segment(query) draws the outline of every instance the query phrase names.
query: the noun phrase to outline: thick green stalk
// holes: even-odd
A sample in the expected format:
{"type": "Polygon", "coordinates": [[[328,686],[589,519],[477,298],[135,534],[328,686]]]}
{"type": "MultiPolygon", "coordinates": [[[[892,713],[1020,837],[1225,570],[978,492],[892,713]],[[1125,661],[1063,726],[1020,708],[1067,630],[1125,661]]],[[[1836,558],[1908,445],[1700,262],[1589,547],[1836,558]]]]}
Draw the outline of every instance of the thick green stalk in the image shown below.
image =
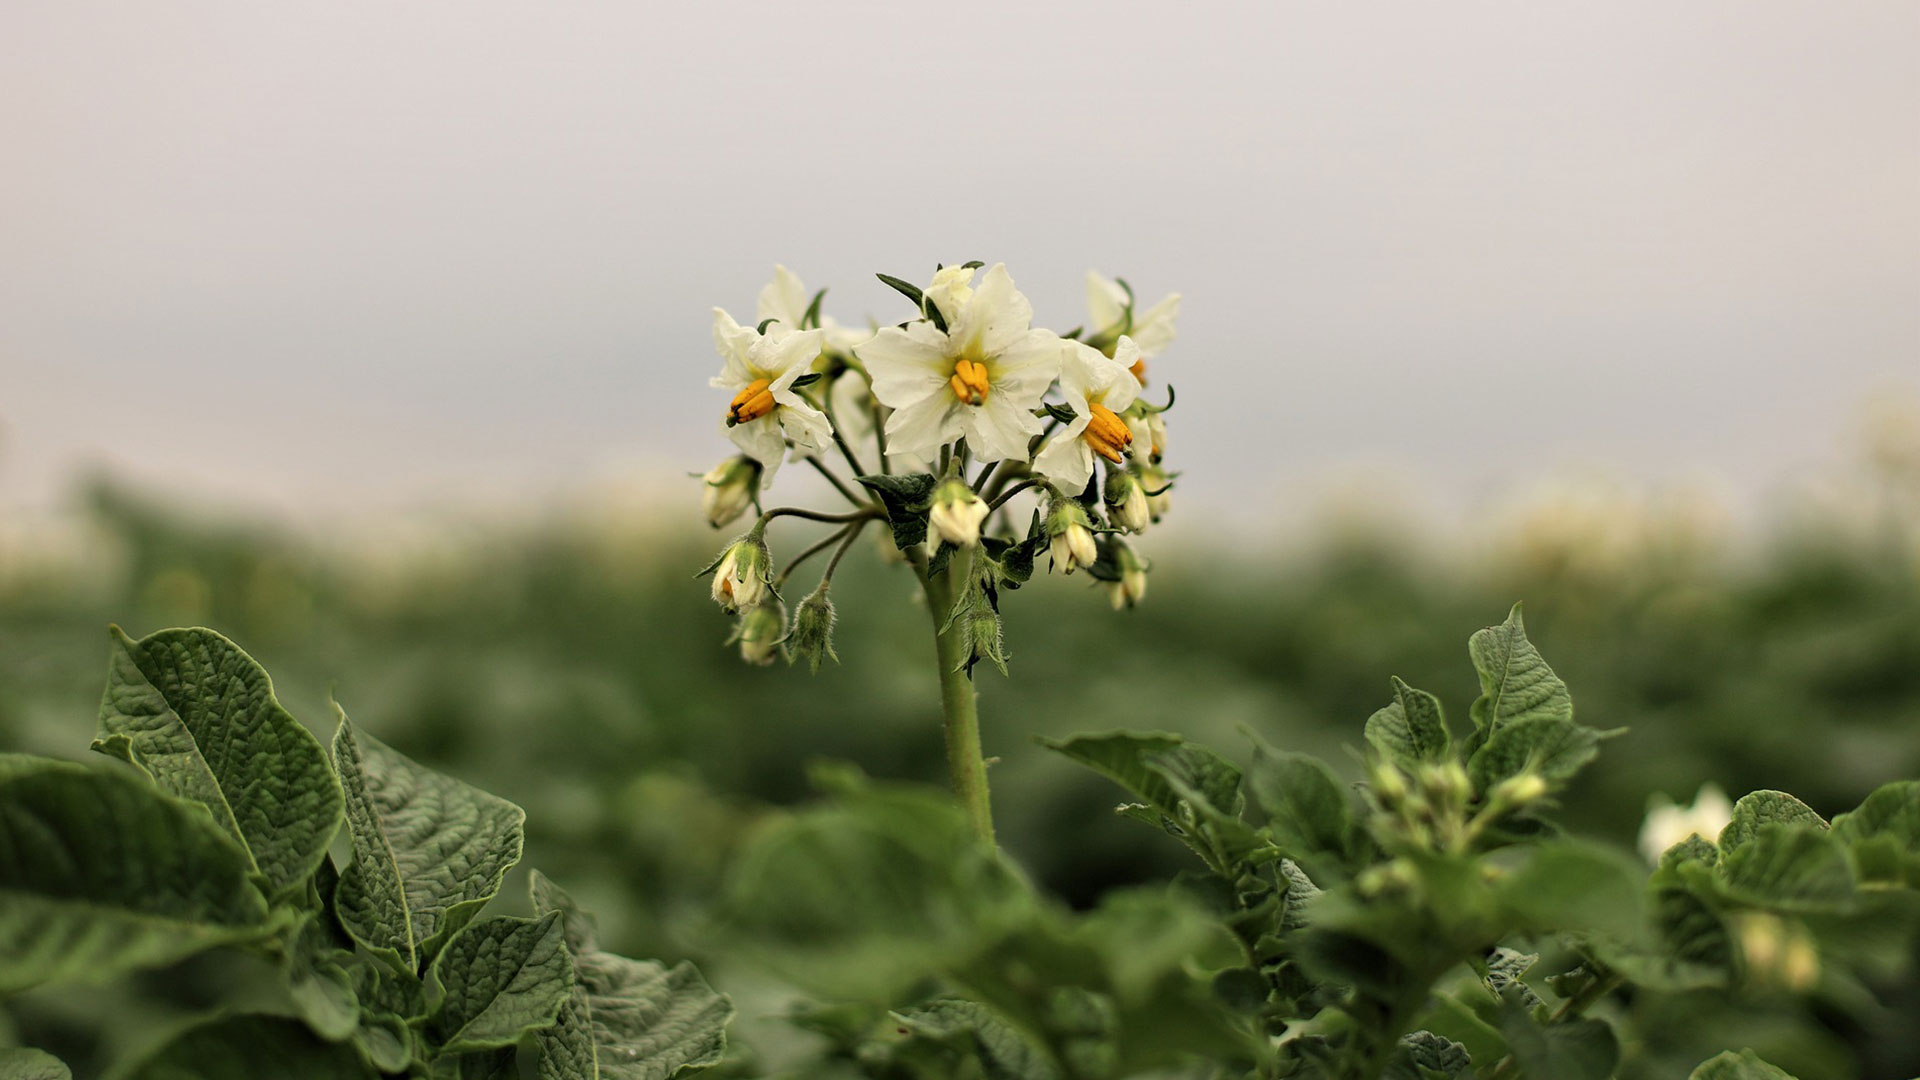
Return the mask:
{"type": "Polygon", "coordinates": [[[945,743],[952,787],[977,835],[991,846],[994,840],[989,788],[979,735],[976,692],[964,665],[968,657],[964,619],[943,629],[956,597],[956,591],[971,573],[973,554],[968,548],[956,554],[944,572],[937,575],[925,573],[923,560],[915,560],[923,581],[934,632],[944,720],[945,743]]]}

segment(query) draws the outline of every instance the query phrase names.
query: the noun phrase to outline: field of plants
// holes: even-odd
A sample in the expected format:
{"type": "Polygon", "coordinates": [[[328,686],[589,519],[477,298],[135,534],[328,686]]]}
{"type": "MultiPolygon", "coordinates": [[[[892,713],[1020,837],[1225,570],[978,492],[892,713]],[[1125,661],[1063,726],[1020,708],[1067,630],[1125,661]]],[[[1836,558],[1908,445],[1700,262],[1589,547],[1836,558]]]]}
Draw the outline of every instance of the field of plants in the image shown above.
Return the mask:
{"type": "MultiPolygon", "coordinates": [[[[525,809],[524,858],[495,860],[497,898],[476,926],[552,959],[562,924],[582,979],[671,979],[651,1016],[686,1019],[697,1046],[606,1076],[660,1076],[704,1062],[726,1075],[886,1077],[1240,1075],[1679,1077],[1726,1050],[1756,1057],[1801,1079],[1910,1076],[1920,1069],[1911,789],[1885,786],[1920,775],[1920,561],[1910,531],[1786,528],[1730,557],[1718,537],[1685,521],[1614,506],[1599,517],[1547,509],[1464,551],[1425,543],[1385,520],[1289,553],[1169,542],[1158,553],[1151,601],[1116,616],[1103,590],[1038,578],[1007,608],[1011,677],[978,670],[984,745],[1004,863],[986,857],[948,795],[925,606],[914,604],[912,568],[866,557],[848,562],[834,595],[844,610],[831,660],[811,676],[742,664],[700,581],[714,541],[653,501],[555,515],[540,525],[453,524],[349,545],[257,523],[183,512],[109,484],[91,491],[87,526],[55,543],[15,545],[0,582],[0,749],[80,759],[139,639],[170,625],[216,627],[273,675],[272,692],[326,745],[343,708],[376,798],[382,777],[415,762],[525,809]],[[1490,649],[1518,654],[1526,641],[1577,703],[1577,737],[1522,786],[1459,755],[1499,720],[1485,701],[1490,649]],[[1667,858],[1653,878],[1636,848],[1652,796],[1690,803],[1701,784],[1794,793],[1742,803],[1748,834],[1667,858]],[[1510,604],[1525,601],[1524,637],[1500,627],[1510,604]]],[[[377,932],[290,948],[163,952],[22,978],[20,909],[0,917],[10,988],[0,1042],[41,1048],[84,1076],[263,1076],[244,1057],[179,1060],[189,1024],[238,1009],[357,1030],[309,1063],[286,1043],[297,1020],[226,1020],[269,1049],[277,1075],[361,1075],[350,1047],[399,1065],[410,1029],[433,1076],[519,1075],[498,1046],[562,1039],[564,1025],[478,1037],[485,1018],[415,1015],[358,983],[366,1016],[328,1016],[289,968],[328,954],[345,989],[357,981],[377,932]]],[[[1701,1075],[1778,1076],[1754,1061],[1726,1057],[1701,1075]]],[[[552,1016],[566,989],[513,1003],[552,1016]]],[[[332,843],[336,861],[361,843],[348,828],[332,843]]]]}

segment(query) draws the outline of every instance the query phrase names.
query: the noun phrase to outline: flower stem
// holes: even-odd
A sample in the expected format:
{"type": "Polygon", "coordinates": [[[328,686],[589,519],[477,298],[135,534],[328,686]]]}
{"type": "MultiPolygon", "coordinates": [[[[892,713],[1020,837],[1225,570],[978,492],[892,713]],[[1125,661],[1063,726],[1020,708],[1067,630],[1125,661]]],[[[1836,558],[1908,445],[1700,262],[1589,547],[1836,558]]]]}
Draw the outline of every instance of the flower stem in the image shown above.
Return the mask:
{"type": "Polygon", "coordinates": [[[994,841],[989,788],[978,728],[977,697],[969,674],[964,670],[967,657],[966,628],[957,624],[943,628],[957,595],[972,572],[973,550],[961,549],[944,572],[934,576],[927,573],[924,556],[916,552],[912,562],[923,583],[935,637],[938,674],[941,689],[946,749],[952,788],[977,836],[990,846],[994,841]]]}

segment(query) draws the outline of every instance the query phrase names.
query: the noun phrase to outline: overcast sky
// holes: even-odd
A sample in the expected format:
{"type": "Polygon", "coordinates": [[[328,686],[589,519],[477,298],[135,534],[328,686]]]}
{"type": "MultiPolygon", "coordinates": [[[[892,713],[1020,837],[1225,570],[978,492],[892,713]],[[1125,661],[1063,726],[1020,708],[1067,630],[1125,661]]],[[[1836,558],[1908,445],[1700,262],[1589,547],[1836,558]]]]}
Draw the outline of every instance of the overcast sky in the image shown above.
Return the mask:
{"type": "Polygon", "coordinates": [[[1047,326],[1076,326],[1087,267],[1128,276],[1143,294],[1184,293],[1180,341],[1153,373],[1181,390],[1171,443],[1196,497],[1274,503],[1313,478],[1355,462],[1401,470],[1444,500],[1473,500],[1563,463],[1604,463],[1648,483],[1706,476],[1749,496],[1838,456],[1866,395],[1920,375],[1920,3],[1884,2],[1033,4],[339,2],[127,3],[7,0],[0,21],[0,505],[45,504],[74,470],[98,462],[180,489],[283,507],[511,495],[619,472],[700,470],[724,454],[707,311],[719,303],[745,318],[776,260],[800,272],[844,322],[904,315],[872,271],[923,279],[937,261],[1005,260],[1047,326]]]}

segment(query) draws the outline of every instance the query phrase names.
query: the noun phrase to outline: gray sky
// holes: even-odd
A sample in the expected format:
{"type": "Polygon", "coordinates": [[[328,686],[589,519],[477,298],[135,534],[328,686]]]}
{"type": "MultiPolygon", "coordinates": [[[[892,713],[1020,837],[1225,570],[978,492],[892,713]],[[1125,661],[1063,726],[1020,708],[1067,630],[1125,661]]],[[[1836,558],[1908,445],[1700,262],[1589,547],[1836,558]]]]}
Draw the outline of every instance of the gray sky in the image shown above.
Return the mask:
{"type": "Polygon", "coordinates": [[[798,270],[844,321],[903,313],[872,271],[923,278],[938,260],[1005,260],[1047,326],[1077,325],[1085,268],[1127,275],[1148,298],[1183,291],[1182,338],[1153,373],[1182,390],[1171,443],[1197,497],[1273,503],[1326,470],[1358,461],[1401,469],[1440,498],[1470,500],[1561,463],[1605,463],[1646,482],[1706,475],[1749,495],[1839,454],[1862,399],[1893,380],[1920,381],[1920,3],[1888,2],[1243,4],[510,4],[497,1],[180,4],[10,0],[0,10],[0,505],[45,503],[75,467],[105,461],[169,486],[284,507],[520,493],[619,471],[701,469],[724,454],[707,309],[722,303],[744,319],[776,260],[798,270]]]}

